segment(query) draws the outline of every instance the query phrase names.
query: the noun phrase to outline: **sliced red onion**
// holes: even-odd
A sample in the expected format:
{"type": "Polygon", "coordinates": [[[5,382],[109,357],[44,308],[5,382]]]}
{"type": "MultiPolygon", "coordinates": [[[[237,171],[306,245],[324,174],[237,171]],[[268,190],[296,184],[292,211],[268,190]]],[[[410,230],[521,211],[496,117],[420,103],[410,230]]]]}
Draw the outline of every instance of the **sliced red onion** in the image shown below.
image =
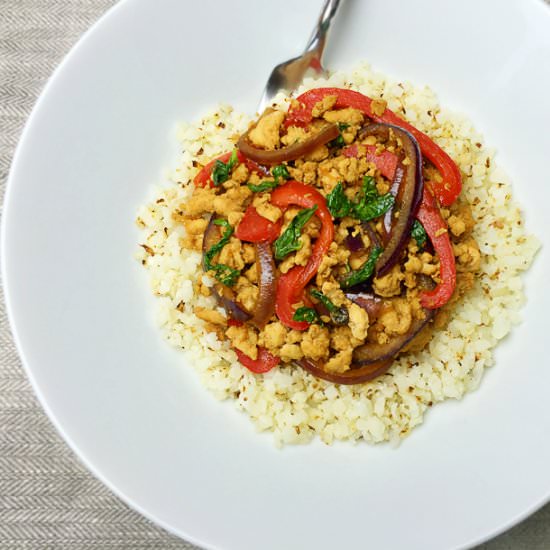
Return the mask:
{"type": "Polygon", "coordinates": [[[267,150],[257,147],[250,142],[249,135],[250,131],[256,126],[257,121],[246,133],[242,135],[237,143],[237,147],[247,158],[264,165],[270,165],[279,164],[285,161],[295,160],[307,154],[315,149],[319,146],[329,142],[341,135],[337,124],[328,124],[318,131],[303,141],[299,141],[288,146],[273,150],[267,150]]]}
{"type": "Polygon", "coordinates": [[[347,236],[345,240],[346,246],[351,252],[358,252],[364,249],[365,247],[360,233],[354,235],[350,232],[347,236]]]}
{"type": "Polygon", "coordinates": [[[404,347],[411,342],[426,325],[433,319],[435,311],[424,309],[425,319],[415,319],[411,324],[411,326],[405,334],[394,337],[387,344],[368,343],[356,348],[353,355],[355,364],[359,366],[364,366],[395,358],[404,347]]]}
{"type": "Polygon", "coordinates": [[[251,322],[261,330],[274,313],[276,292],[276,273],[274,260],[270,244],[267,242],[262,242],[254,244],[256,255],[256,260],[259,277],[259,294],[255,305],[251,322]]]}
{"type": "Polygon", "coordinates": [[[346,292],[345,295],[348,299],[358,305],[366,311],[369,317],[371,323],[373,319],[377,318],[383,305],[383,299],[369,292],[346,292]]]}
{"type": "Polygon", "coordinates": [[[318,378],[320,378],[335,383],[349,385],[363,383],[373,379],[385,373],[390,367],[392,360],[382,361],[376,364],[369,364],[371,365],[357,367],[355,363],[351,365],[351,369],[342,373],[330,373],[324,370],[320,365],[309,359],[297,360],[297,364],[318,378]]]}
{"type": "Polygon", "coordinates": [[[404,158],[400,160],[395,173],[390,192],[395,196],[395,205],[384,218],[384,227],[388,234],[386,245],[384,251],[377,260],[376,269],[376,276],[384,276],[399,261],[402,251],[409,239],[411,227],[419,207],[423,191],[422,160],[420,148],[414,137],[407,131],[389,124],[376,123],[367,125],[361,132],[361,136],[374,135],[386,140],[390,138],[390,128],[401,141],[404,151],[404,158]],[[402,164],[405,157],[409,160],[409,164],[402,164]],[[395,212],[399,212],[399,216],[395,218],[395,212]]]}
{"type": "MultiPolygon", "coordinates": [[[[436,311],[425,308],[422,308],[424,319],[415,319],[406,333],[395,337],[385,344],[369,343],[364,344],[356,348],[353,355],[356,364],[363,366],[394,358],[405,348],[434,317],[436,311]]],[[[370,323],[376,320],[382,312],[384,305],[384,300],[372,294],[364,293],[353,293],[347,292],[346,297],[367,311],[370,323]]],[[[428,277],[421,275],[419,278],[419,287],[429,289],[434,287],[433,281],[428,277]]]]}

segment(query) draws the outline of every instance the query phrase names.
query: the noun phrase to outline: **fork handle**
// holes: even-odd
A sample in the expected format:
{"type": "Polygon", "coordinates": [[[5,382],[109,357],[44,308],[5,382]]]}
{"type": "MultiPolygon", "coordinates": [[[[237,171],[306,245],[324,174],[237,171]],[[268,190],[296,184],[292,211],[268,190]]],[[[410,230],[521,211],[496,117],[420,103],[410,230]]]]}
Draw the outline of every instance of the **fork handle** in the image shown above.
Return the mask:
{"type": "Polygon", "coordinates": [[[310,52],[315,54],[320,64],[326,42],[329,29],[339,7],[341,0],[325,0],[324,4],[322,9],[316,26],[314,29],[306,47],[304,53],[310,52]]]}

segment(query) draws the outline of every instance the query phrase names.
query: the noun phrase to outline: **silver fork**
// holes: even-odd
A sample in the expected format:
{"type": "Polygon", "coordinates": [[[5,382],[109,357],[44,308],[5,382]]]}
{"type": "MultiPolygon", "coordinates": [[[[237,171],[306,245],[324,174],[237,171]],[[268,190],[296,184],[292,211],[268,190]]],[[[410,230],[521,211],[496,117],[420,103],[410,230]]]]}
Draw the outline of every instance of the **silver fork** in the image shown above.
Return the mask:
{"type": "Polygon", "coordinates": [[[328,31],[339,7],[341,0],[325,0],[320,16],[306,47],[303,54],[279,64],[273,69],[268,80],[258,107],[258,112],[262,113],[267,106],[271,103],[275,95],[282,89],[289,92],[295,90],[309,72],[324,77],[328,72],[322,67],[322,56],[327,40],[328,31]]]}

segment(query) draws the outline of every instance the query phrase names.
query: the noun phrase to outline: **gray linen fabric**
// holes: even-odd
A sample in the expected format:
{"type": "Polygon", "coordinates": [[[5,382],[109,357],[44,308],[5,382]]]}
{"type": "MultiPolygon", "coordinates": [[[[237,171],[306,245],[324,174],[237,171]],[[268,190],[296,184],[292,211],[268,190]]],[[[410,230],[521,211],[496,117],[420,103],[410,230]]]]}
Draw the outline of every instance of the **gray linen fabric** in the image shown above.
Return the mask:
{"type": "MultiPolygon", "coordinates": [[[[8,326],[2,295],[0,301],[0,549],[45,549],[68,550],[98,549],[137,550],[189,550],[197,547],[171,536],[130,509],[87,472],[55,431],[40,407],[23,372],[8,326]]],[[[2,197],[13,152],[28,114],[51,72],[84,31],[113,4],[116,0],[0,0],[0,197],[2,197]]],[[[478,548],[485,550],[550,549],[550,504],[513,530],[478,548]]]]}

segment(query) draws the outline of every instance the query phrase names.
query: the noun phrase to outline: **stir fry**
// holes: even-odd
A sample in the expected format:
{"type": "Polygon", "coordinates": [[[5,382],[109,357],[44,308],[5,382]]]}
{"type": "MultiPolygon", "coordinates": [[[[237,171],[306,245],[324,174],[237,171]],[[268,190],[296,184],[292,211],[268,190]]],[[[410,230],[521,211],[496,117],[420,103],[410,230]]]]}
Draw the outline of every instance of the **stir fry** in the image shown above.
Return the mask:
{"type": "Polygon", "coordinates": [[[186,247],[203,251],[203,269],[216,284],[199,289],[205,293],[213,292],[227,316],[208,310],[195,311],[220,338],[229,340],[241,363],[253,372],[264,373],[284,363],[294,363],[318,377],[344,384],[362,383],[385,373],[397,355],[425,346],[434,330],[444,325],[449,309],[472,284],[480,262],[479,248],[471,233],[474,225],[468,204],[460,197],[461,177],[455,162],[431,139],[389,110],[384,102],[347,89],[321,88],[308,91],[292,101],[289,111],[267,109],[236,142],[236,147],[202,167],[194,179],[194,195],[173,214],[186,225],[186,247]]]}

